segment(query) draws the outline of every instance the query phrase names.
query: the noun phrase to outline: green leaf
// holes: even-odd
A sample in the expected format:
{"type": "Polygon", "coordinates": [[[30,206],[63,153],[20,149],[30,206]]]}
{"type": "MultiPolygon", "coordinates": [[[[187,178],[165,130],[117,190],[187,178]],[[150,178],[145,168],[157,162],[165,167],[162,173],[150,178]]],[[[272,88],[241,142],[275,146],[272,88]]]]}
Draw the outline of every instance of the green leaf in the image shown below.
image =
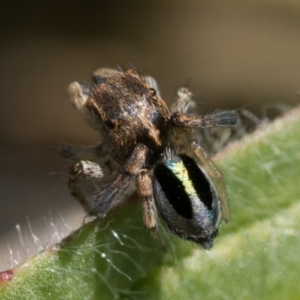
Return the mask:
{"type": "Polygon", "coordinates": [[[297,108],[287,115],[247,136],[242,140],[231,145],[219,155],[218,164],[224,172],[232,214],[232,220],[223,226],[212,250],[207,252],[199,246],[176,238],[167,231],[163,230],[166,248],[162,248],[153,241],[147,231],[143,228],[141,206],[137,203],[109,215],[106,219],[92,221],[85,225],[60,243],[45,250],[16,268],[0,274],[0,299],[7,299],[182,299],[300,299],[299,275],[300,271],[300,256],[298,252],[300,248],[300,202],[298,201],[300,193],[300,142],[300,114],[297,108]]]}

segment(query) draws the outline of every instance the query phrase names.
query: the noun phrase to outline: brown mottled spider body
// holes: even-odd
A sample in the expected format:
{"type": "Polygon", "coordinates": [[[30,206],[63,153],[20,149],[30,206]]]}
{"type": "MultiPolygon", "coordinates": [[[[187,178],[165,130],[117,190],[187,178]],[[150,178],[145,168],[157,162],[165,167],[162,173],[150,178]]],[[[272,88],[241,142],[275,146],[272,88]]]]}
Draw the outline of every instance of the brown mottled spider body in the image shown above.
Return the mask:
{"type": "Polygon", "coordinates": [[[170,111],[166,104],[159,96],[153,78],[139,76],[134,69],[126,72],[109,69],[99,69],[93,74],[94,88],[92,92],[86,87],[75,82],[70,85],[68,90],[71,102],[84,116],[91,126],[100,132],[102,139],[101,145],[95,148],[87,147],[65,146],[62,151],[64,156],[81,160],[70,169],[69,188],[71,193],[90,215],[104,216],[121,193],[128,188],[135,178],[142,200],[144,224],[155,236],[158,232],[156,207],[170,229],[180,237],[200,243],[206,249],[211,248],[222,219],[228,219],[229,213],[224,185],[221,174],[198,142],[192,140],[191,128],[215,126],[235,126],[239,120],[235,112],[227,111],[204,116],[186,114],[188,107],[194,105],[187,87],[180,89],[175,103],[170,111]],[[96,178],[104,182],[108,180],[109,184],[91,203],[87,201],[79,186],[79,181],[83,178],[96,178]],[[111,173],[116,173],[111,182],[109,180],[111,173]]]}
{"type": "Polygon", "coordinates": [[[154,89],[150,88],[132,69],[125,73],[117,72],[103,82],[99,79],[99,84],[94,88],[92,97],[88,99],[86,106],[93,116],[92,123],[93,127],[101,131],[105,143],[103,143],[112,157],[121,164],[129,157],[137,144],[142,143],[153,152],[161,151],[164,142],[166,137],[170,115],[169,109],[161,98],[157,96],[154,89]]]}

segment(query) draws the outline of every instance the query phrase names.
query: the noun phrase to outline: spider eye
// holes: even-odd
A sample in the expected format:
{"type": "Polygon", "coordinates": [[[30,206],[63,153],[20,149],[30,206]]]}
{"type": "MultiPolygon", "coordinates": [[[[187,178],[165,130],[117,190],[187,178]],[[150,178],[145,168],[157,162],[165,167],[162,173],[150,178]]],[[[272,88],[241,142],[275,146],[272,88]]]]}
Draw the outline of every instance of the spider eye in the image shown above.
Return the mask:
{"type": "Polygon", "coordinates": [[[107,128],[112,129],[116,128],[115,127],[115,126],[114,122],[110,120],[106,120],[105,123],[107,127],[107,128]]]}
{"type": "Polygon", "coordinates": [[[151,93],[154,98],[156,95],[156,90],[154,88],[150,88],[151,93]]]}
{"type": "Polygon", "coordinates": [[[156,165],[154,172],[154,191],[156,204],[164,220],[169,228],[180,237],[200,243],[206,249],[210,249],[213,245],[214,238],[217,234],[220,221],[220,210],[219,201],[213,184],[209,178],[193,159],[186,155],[180,155],[165,160],[156,165]]]}

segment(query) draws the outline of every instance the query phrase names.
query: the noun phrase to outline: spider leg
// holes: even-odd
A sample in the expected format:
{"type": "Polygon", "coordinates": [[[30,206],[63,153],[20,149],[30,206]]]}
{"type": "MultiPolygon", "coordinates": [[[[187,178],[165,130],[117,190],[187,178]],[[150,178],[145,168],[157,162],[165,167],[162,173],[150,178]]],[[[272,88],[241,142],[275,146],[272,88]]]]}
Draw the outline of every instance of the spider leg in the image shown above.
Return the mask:
{"type": "Polygon", "coordinates": [[[149,229],[152,235],[155,240],[159,240],[158,229],[157,216],[156,207],[154,201],[152,185],[152,182],[148,171],[146,170],[142,170],[138,175],[137,180],[138,188],[142,198],[143,216],[143,221],[146,228],[149,229]]]}
{"type": "Polygon", "coordinates": [[[194,153],[200,161],[202,165],[208,174],[209,177],[214,181],[215,181],[215,187],[221,206],[222,218],[226,221],[228,221],[230,217],[230,209],[228,204],[225,185],[222,174],[201,146],[197,142],[193,142],[191,146],[193,150],[194,153]]]}
{"type": "Polygon", "coordinates": [[[75,108],[81,112],[82,114],[86,110],[85,105],[91,94],[90,90],[89,89],[86,85],[81,84],[77,82],[73,82],[68,86],[68,90],[67,90],[69,98],[69,100],[75,108]]]}
{"type": "Polygon", "coordinates": [[[103,150],[101,145],[95,146],[80,146],[68,143],[62,143],[60,146],[60,155],[64,158],[74,162],[81,160],[99,161],[97,160],[104,155],[103,150]]]}
{"type": "Polygon", "coordinates": [[[202,116],[193,115],[178,112],[174,112],[171,117],[171,119],[176,126],[181,126],[193,128],[202,127],[232,127],[238,125],[240,121],[238,114],[234,111],[222,111],[211,114],[202,116]]]}
{"type": "Polygon", "coordinates": [[[179,112],[184,113],[188,113],[186,112],[190,109],[194,109],[196,106],[196,104],[192,98],[193,95],[187,87],[182,87],[177,90],[177,94],[175,100],[172,104],[170,108],[171,113],[179,112]]]}
{"type": "Polygon", "coordinates": [[[132,181],[140,172],[145,163],[148,150],[146,146],[142,144],[138,144],[133,151],[130,157],[125,163],[122,169],[120,170],[120,174],[113,183],[96,197],[91,206],[90,215],[94,215],[103,216],[109,209],[113,201],[118,197],[120,193],[128,188],[132,181]]]}
{"type": "Polygon", "coordinates": [[[82,178],[91,179],[99,179],[103,177],[103,173],[101,167],[96,163],[89,161],[81,161],[78,163],[74,164],[71,168],[69,172],[69,177],[68,186],[70,193],[75,199],[79,201],[79,202],[86,212],[90,211],[89,210],[89,203],[82,193],[81,189],[80,188],[79,183],[82,178]]]}
{"type": "Polygon", "coordinates": [[[79,202],[86,212],[89,212],[90,208],[89,202],[84,195],[82,191],[80,186],[80,182],[85,179],[89,180],[94,179],[98,180],[100,179],[104,182],[108,182],[114,176],[118,169],[118,166],[116,166],[107,154],[102,148],[101,145],[93,147],[94,146],[79,146],[66,143],[61,145],[60,154],[66,159],[75,164],[70,168],[69,173],[68,188],[71,195],[79,202]]]}
{"type": "Polygon", "coordinates": [[[96,85],[100,84],[104,82],[112,76],[117,73],[119,73],[119,71],[114,69],[106,68],[99,68],[93,72],[92,78],[95,85],[96,85]]]}

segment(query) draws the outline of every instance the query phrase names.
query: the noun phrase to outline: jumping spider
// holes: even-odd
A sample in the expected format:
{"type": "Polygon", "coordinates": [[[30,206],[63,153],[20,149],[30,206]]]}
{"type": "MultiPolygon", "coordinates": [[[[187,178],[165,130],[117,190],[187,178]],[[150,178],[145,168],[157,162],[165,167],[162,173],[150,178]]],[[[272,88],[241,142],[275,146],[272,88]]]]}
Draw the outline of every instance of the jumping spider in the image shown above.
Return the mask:
{"type": "Polygon", "coordinates": [[[135,178],[142,201],[144,226],[155,236],[159,235],[156,207],[170,230],[182,238],[199,243],[206,249],[210,249],[213,245],[221,220],[229,220],[229,211],[222,175],[202,147],[192,137],[192,128],[223,126],[236,126],[240,119],[235,111],[225,111],[203,116],[192,115],[187,113],[188,108],[194,105],[188,88],[180,88],[175,102],[170,109],[160,97],[153,79],[139,76],[135,70],[122,71],[104,68],[93,73],[94,87],[92,91],[77,82],[70,84],[68,91],[70,100],[75,107],[85,118],[92,127],[100,132],[102,139],[101,145],[96,147],[83,147],[68,145],[62,148],[63,155],[79,161],[71,168],[69,176],[69,191],[78,200],[89,215],[104,216],[121,193],[128,189],[135,178]],[[99,178],[103,184],[109,182],[91,203],[86,200],[79,185],[81,178],[99,178]]]}

